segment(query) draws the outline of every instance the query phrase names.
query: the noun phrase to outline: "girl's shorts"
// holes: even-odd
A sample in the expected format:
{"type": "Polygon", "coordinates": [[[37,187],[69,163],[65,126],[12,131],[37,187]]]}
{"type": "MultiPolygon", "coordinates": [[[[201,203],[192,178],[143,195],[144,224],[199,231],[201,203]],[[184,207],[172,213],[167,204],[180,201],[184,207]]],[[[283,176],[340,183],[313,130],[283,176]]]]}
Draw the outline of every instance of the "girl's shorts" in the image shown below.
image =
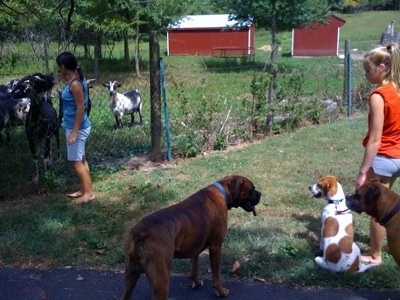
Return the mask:
{"type": "Polygon", "coordinates": [[[68,145],[68,137],[70,134],[72,130],[70,129],[65,129],[66,134],[67,154],[67,160],[70,161],[82,161],[84,156],[85,156],[85,146],[86,142],[91,130],[91,127],[79,130],[75,142],[72,144],[68,145]]]}
{"type": "Polygon", "coordinates": [[[384,156],[377,155],[374,159],[372,165],[373,170],[376,175],[388,177],[396,177],[396,178],[400,176],[400,159],[386,157],[384,156]]]}

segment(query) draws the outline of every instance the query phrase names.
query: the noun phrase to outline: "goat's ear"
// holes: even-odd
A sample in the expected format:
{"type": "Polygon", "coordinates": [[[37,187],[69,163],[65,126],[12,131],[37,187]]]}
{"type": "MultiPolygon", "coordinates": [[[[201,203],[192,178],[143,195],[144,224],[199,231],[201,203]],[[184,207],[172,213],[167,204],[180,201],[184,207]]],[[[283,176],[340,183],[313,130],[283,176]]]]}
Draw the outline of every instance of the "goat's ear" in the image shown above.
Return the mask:
{"type": "Polygon", "coordinates": [[[105,83],[103,83],[103,86],[109,88],[111,86],[109,84],[105,83]]]}
{"type": "Polygon", "coordinates": [[[121,83],[117,82],[116,81],[115,87],[121,87],[123,85],[121,83]]]}

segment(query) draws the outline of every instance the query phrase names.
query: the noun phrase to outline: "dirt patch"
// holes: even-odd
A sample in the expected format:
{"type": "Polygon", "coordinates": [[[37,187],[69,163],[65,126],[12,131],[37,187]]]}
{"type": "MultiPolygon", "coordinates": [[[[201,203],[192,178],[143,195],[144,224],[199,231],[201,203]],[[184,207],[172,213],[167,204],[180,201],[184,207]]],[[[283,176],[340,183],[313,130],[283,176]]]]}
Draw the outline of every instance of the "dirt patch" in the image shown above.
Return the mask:
{"type": "Polygon", "coordinates": [[[147,171],[155,169],[174,168],[178,166],[179,160],[175,160],[175,158],[172,162],[168,162],[167,158],[163,160],[159,162],[155,162],[151,161],[150,156],[151,155],[141,155],[130,158],[126,163],[126,169],[130,170],[147,171]]]}
{"type": "MultiPolygon", "coordinates": [[[[163,158],[160,162],[154,162],[150,160],[150,155],[140,155],[129,158],[123,161],[119,161],[120,164],[124,165],[126,170],[146,171],[150,171],[156,169],[175,168],[179,166],[181,162],[185,160],[185,158],[179,157],[174,157],[171,162],[168,162],[167,157],[163,158]]],[[[231,144],[227,149],[222,151],[218,150],[210,150],[202,152],[197,156],[205,155],[209,155],[216,152],[227,152],[232,150],[244,148],[261,142],[263,139],[256,139],[252,141],[244,141],[238,140],[231,144]]]]}
{"type": "MultiPolygon", "coordinates": [[[[257,49],[259,50],[268,52],[266,51],[272,51],[272,46],[270,45],[264,45],[259,48],[257,49]]],[[[280,47],[277,49],[280,51],[283,49],[280,47]]]]}

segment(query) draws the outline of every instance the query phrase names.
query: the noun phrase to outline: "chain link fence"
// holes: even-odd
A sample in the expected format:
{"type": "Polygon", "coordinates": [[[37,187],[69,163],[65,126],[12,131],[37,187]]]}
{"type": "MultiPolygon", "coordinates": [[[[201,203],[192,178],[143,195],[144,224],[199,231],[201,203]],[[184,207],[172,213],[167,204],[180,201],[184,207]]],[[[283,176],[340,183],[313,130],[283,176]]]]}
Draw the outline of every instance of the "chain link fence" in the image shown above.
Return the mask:
{"type": "MultiPolygon", "coordinates": [[[[168,63],[166,69],[166,94],[168,105],[173,156],[192,157],[203,151],[218,150],[256,138],[264,136],[267,113],[261,110],[259,115],[253,114],[261,101],[257,96],[265,97],[260,82],[254,83],[255,74],[266,74],[262,70],[264,64],[257,63],[243,64],[235,62],[231,63],[204,59],[200,62],[208,67],[200,70],[185,69],[174,64],[173,60],[168,63]],[[230,81],[228,73],[236,73],[235,82],[230,81]],[[224,87],[224,92],[220,91],[225,84],[232,89],[224,87]]],[[[90,96],[92,103],[90,118],[92,122],[92,131],[87,144],[87,157],[92,169],[106,168],[117,169],[134,157],[144,156],[151,151],[150,84],[148,71],[143,73],[143,78],[139,80],[131,73],[113,73],[104,73],[91,83],[90,96]],[[124,116],[122,128],[118,128],[114,117],[109,108],[110,97],[107,88],[102,85],[115,79],[123,85],[117,91],[122,93],[132,89],[138,89],[141,94],[143,103],[142,114],[144,123],[138,124],[139,118],[135,117],[135,124],[130,124],[130,115],[124,116]]],[[[0,162],[1,176],[0,200],[17,187],[31,181],[33,170],[33,164],[23,126],[11,127],[11,142],[4,141],[0,148],[0,154],[2,158],[0,162]]],[[[60,129],[62,161],[56,159],[56,146],[53,138],[52,145],[52,170],[45,175],[41,165],[41,176],[42,188],[52,188],[77,180],[66,160],[66,151],[64,130],[60,129]]],[[[319,99],[312,96],[313,100],[307,108],[311,114],[320,111],[318,101],[343,95],[343,66],[327,66],[327,71],[317,71],[325,74],[319,80],[325,87],[316,86],[324,95],[319,99]]],[[[361,59],[364,53],[353,52],[352,94],[354,110],[364,109],[367,95],[370,89],[364,77],[361,59]]],[[[283,93],[279,99],[279,106],[294,113],[299,103],[304,106],[304,100],[307,96],[298,95],[296,91],[288,92],[288,88],[293,88],[293,78],[282,78],[277,92],[283,93]],[[298,99],[298,103],[293,102],[294,96],[298,99]]],[[[58,80],[53,90],[53,103],[57,111],[59,107],[58,91],[62,89],[63,83],[58,80]]],[[[0,85],[14,78],[21,78],[28,74],[0,74],[0,85]]],[[[308,80],[316,80],[305,74],[301,74],[308,80]]],[[[165,148],[166,142],[163,134],[163,144],[165,148]]],[[[88,80],[93,77],[86,74],[88,80]]],[[[328,112],[331,118],[333,113],[328,112]]]]}

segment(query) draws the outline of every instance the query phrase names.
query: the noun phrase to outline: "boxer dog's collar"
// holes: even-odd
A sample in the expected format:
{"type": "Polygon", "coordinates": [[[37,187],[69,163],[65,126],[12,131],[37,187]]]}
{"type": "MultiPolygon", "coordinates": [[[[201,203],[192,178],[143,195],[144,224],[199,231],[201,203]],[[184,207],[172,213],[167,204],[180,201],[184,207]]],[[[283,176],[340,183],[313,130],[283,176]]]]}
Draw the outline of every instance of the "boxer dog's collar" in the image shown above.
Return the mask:
{"type": "Polygon", "coordinates": [[[400,211],[400,201],[398,201],[396,205],[391,212],[387,215],[381,220],[379,222],[382,226],[388,222],[396,213],[400,211]]]}
{"type": "Polygon", "coordinates": [[[218,188],[219,191],[224,195],[226,203],[228,208],[230,207],[229,204],[229,196],[224,187],[218,182],[213,182],[215,183],[211,184],[218,188]]]}

